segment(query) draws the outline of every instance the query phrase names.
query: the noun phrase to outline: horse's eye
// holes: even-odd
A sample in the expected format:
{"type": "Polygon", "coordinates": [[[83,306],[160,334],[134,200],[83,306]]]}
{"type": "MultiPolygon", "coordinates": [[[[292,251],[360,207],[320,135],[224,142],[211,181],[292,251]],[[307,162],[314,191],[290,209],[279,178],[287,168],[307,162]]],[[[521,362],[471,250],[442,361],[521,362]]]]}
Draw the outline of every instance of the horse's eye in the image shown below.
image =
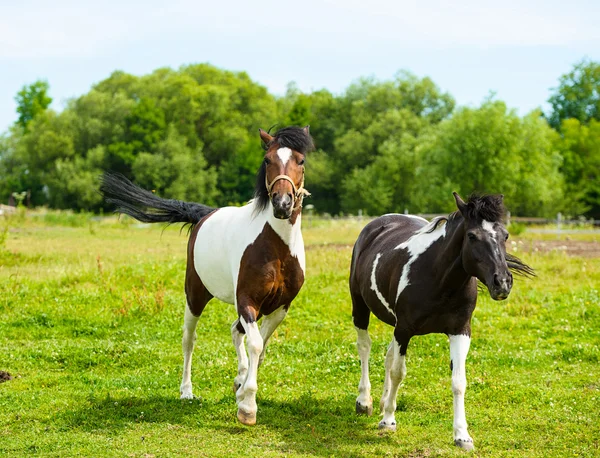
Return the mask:
{"type": "Polygon", "coordinates": [[[505,236],[505,241],[507,241],[509,237],[509,233],[507,232],[505,236]]]}
{"type": "Polygon", "coordinates": [[[473,241],[477,239],[476,235],[472,232],[468,232],[470,233],[467,233],[468,239],[472,241],[473,241]]]}
{"type": "Polygon", "coordinates": [[[302,159],[297,163],[300,165],[304,165],[305,161],[306,160],[302,159]]]}
{"type": "Polygon", "coordinates": [[[269,165],[271,163],[270,158],[269,160],[266,156],[264,159],[264,163],[267,165],[269,165]]]}

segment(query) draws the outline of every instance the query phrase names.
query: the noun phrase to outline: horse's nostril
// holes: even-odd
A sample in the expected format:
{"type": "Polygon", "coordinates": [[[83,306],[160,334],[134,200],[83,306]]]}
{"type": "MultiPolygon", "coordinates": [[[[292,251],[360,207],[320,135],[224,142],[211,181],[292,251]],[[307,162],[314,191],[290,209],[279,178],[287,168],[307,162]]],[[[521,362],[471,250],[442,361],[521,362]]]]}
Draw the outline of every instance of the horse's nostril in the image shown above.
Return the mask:
{"type": "Polygon", "coordinates": [[[494,285],[496,286],[500,286],[501,282],[500,284],[499,276],[496,274],[494,274],[494,285]]]}

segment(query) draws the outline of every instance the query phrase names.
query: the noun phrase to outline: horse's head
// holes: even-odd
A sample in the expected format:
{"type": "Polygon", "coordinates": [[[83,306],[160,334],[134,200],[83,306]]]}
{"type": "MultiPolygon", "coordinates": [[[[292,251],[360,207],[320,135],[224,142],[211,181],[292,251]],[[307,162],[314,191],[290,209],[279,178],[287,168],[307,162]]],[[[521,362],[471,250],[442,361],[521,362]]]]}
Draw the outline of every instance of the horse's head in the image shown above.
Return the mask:
{"type": "Polygon", "coordinates": [[[308,194],[304,187],[304,164],[306,153],[313,147],[312,140],[309,134],[309,126],[303,128],[291,127],[281,129],[273,136],[263,130],[259,129],[261,139],[265,146],[264,162],[261,171],[264,175],[264,183],[257,183],[258,186],[265,186],[266,196],[272,204],[274,216],[279,219],[286,219],[290,218],[294,210],[301,206],[303,195],[308,194]]]}
{"type": "Polygon", "coordinates": [[[462,250],[462,261],[463,267],[467,273],[478,278],[488,289],[492,298],[496,300],[503,300],[507,298],[513,285],[513,277],[509,268],[513,261],[518,259],[507,255],[505,245],[508,236],[508,232],[501,221],[504,212],[503,195],[491,195],[479,197],[472,197],[465,203],[458,194],[454,193],[455,198],[458,209],[464,220],[464,236],[462,250]]]}

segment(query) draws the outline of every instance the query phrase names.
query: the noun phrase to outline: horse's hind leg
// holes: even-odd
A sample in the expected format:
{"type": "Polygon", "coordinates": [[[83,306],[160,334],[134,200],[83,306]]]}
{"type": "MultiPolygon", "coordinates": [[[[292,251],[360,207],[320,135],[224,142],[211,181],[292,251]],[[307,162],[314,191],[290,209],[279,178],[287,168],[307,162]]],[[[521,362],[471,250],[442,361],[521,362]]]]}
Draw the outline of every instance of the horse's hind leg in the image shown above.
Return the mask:
{"type": "Polygon", "coordinates": [[[185,286],[187,301],[185,309],[184,320],[182,346],[184,359],[182,380],[180,390],[181,399],[193,399],[191,376],[192,355],[196,338],[196,327],[199,319],[206,305],[213,297],[204,286],[188,256],[188,264],[186,274],[186,281],[185,286]]]}
{"type": "Polygon", "coordinates": [[[182,344],[184,359],[182,380],[180,390],[181,399],[193,399],[191,376],[192,355],[196,338],[196,326],[200,316],[194,316],[186,305],[185,309],[182,344]]]}
{"type": "Polygon", "coordinates": [[[365,414],[371,416],[373,409],[372,405],[373,401],[371,395],[371,386],[369,376],[369,359],[371,348],[371,340],[368,332],[368,328],[370,316],[370,311],[361,296],[352,294],[353,312],[353,319],[357,334],[357,348],[361,364],[361,376],[359,384],[359,394],[357,398],[355,407],[357,414],[365,414]]]}
{"type": "Polygon", "coordinates": [[[394,343],[393,341],[389,344],[385,359],[385,371],[383,392],[382,396],[380,400],[380,413],[384,414],[383,413],[386,399],[389,393],[391,383],[390,374],[390,369],[392,365],[394,358],[394,343]]]}
{"type": "Polygon", "coordinates": [[[394,431],[396,430],[395,409],[396,411],[396,400],[398,388],[406,374],[405,356],[409,339],[395,333],[391,346],[386,357],[386,382],[389,384],[387,393],[382,400],[383,406],[383,418],[379,424],[379,428],[394,431]]]}

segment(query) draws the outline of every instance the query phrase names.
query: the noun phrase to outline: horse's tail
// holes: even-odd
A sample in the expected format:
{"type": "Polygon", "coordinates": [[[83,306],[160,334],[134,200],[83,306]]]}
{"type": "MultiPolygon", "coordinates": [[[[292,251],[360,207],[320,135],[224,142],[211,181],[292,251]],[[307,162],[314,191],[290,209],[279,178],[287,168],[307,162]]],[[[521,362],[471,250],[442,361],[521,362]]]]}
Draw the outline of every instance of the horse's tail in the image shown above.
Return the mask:
{"type": "Polygon", "coordinates": [[[148,223],[165,222],[170,224],[175,223],[195,224],[215,209],[202,204],[186,202],[172,199],[165,199],[157,196],[150,192],[135,185],[121,174],[106,172],[101,180],[100,190],[106,202],[116,206],[115,212],[126,214],[141,222],[148,223]]]}

